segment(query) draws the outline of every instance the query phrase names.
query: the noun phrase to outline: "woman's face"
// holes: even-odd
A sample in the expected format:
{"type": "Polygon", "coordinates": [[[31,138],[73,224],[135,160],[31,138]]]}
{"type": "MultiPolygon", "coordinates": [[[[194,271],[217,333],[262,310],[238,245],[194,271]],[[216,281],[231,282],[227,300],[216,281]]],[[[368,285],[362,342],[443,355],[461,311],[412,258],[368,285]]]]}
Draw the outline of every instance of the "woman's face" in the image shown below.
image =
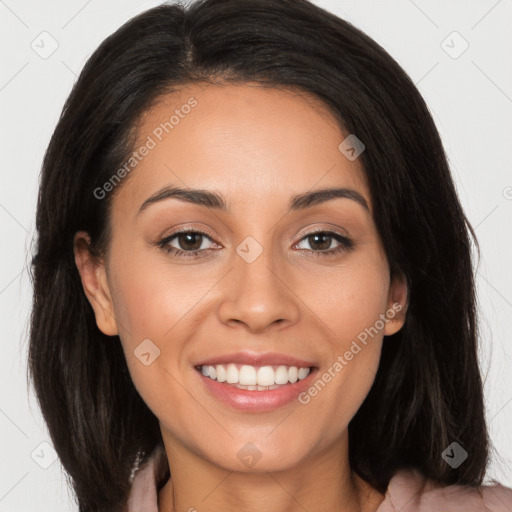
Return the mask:
{"type": "Polygon", "coordinates": [[[313,98],[252,85],[192,85],[169,95],[144,115],[136,148],[144,147],[122,182],[115,186],[111,221],[112,239],[105,265],[94,267],[84,251],[76,249],[77,263],[100,329],[109,335],[119,334],[131,376],[140,395],[159,420],[167,450],[186,452],[230,470],[247,471],[249,467],[270,472],[295,466],[336,445],[346,446],[348,425],[373,384],[378,365],[383,337],[401,328],[407,289],[401,281],[390,281],[389,267],[372,216],[372,203],[360,160],[338,148],[347,135],[313,98]],[[199,365],[215,367],[215,375],[222,383],[204,375],[199,365]],[[262,388],[238,389],[236,379],[262,388]],[[333,193],[315,194],[325,189],[343,189],[333,193]],[[178,188],[187,192],[173,195],[171,191],[178,188]],[[191,193],[198,190],[212,197],[191,193]]]}

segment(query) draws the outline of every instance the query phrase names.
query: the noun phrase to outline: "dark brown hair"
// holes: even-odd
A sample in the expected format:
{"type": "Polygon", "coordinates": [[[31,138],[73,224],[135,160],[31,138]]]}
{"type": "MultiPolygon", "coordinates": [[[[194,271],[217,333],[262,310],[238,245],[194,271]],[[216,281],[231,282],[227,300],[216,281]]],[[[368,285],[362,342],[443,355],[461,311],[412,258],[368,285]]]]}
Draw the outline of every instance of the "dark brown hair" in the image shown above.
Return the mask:
{"type": "Polygon", "coordinates": [[[43,161],[36,220],[37,240],[32,263],[34,290],[29,353],[30,375],[56,451],[69,476],[82,512],[121,511],[130,489],[130,475],[137,460],[143,462],[162,441],[158,421],[134,389],[119,340],[100,333],[74,263],[73,236],[79,229],[89,232],[93,246],[100,254],[108,248],[110,196],[98,201],[93,191],[107,181],[132,152],[138,118],[162,95],[194,82],[257,82],[266,87],[294,88],[314,95],[336,116],[342,128],[365,142],[366,149],[360,157],[368,179],[376,223],[393,274],[401,271],[409,286],[409,304],[403,330],[384,340],[380,367],[372,389],[349,426],[351,467],[382,493],[398,468],[415,467],[439,483],[480,485],[487,465],[488,447],[481,378],[478,365],[474,279],[471,254],[471,237],[477,242],[459,203],[440,137],[426,105],[410,78],[384,49],[353,25],[304,0],[202,0],[189,5],[162,5],[137,15],[104,41],[87,62],[65,104],[43,161]],[[444,449],[455,440],[469,453],[469,458],[454,470],[440,457],[444,449]]]}

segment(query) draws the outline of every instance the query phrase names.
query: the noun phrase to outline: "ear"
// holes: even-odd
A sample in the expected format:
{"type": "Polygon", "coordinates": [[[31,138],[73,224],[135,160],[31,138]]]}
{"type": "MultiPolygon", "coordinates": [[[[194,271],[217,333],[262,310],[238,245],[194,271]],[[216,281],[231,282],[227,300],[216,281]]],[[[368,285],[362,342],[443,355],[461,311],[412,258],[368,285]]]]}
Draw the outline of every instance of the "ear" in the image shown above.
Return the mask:
{"type": "Polygon", "coordinates": [[[94,310],[97,327],[106,335],[113,336],[118,334],[117,324],[115,318],[113,304],[107,278],[104,262],[92,254],[90,246],[90,237],[85,231],[80,231],[75,234],[73,242],[75,262],[81,278],[83,288],[86,296],[94,310]]]}
{"type": "Polygon", "coordinates": [[[406,280],[403,274],[398,271],[392,278],[390,285],[387,308],[386,315],[387,319],[384,330],[384,335],[392,335],[399,331],[403,326],[405,322],[406,314],[408,303],[408,288],[406,280]]]}

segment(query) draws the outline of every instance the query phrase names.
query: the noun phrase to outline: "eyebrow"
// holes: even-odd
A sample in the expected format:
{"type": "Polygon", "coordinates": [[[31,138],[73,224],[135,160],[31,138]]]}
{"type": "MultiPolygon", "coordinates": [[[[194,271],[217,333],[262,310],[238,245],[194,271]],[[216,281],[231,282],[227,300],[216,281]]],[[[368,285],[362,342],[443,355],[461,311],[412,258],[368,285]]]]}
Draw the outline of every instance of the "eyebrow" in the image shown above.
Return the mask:
{"type": "MultiPolygon", "coordinates": [[[[221,194],[216,192],[199,189],[185,189],[172,186],[168,186],[160,190],[145,200],[138,210],[137,215],[148,208],[149,206],[158,202],[172,198],[186,202],[203,206],[223,211],[229,211],[227,203],[221,194]]],[[[368,211],[370,211],[367,201],[360,193],[353,189],[347,188],[325,188],[292,196],[289,202],[289,211],[298,211],[338,198],[344,198],[352,200],[358,203],[368,211]]]]}

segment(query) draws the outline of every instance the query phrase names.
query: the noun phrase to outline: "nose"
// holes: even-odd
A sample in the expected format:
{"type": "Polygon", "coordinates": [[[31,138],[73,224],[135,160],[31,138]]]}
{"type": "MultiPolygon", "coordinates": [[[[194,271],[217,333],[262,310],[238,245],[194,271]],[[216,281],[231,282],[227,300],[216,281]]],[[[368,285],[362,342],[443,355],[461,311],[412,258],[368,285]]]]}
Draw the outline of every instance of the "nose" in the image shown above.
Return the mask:
{"type": "Polygon", "coordinates": [[[250,333],[259,333],[274,329],[280,329],[294,324],[298,321],[300,313],[299,302],[289,275],[284,272],[284,266],[272,261],[272,256],[270,252],[264,250],[256,260],[249,263],[242,258],[234,254],[234,266],[224,286],[223,297],[218,310],[219,319],[225,324],[230,326],[243,325],[250,333]]]}

